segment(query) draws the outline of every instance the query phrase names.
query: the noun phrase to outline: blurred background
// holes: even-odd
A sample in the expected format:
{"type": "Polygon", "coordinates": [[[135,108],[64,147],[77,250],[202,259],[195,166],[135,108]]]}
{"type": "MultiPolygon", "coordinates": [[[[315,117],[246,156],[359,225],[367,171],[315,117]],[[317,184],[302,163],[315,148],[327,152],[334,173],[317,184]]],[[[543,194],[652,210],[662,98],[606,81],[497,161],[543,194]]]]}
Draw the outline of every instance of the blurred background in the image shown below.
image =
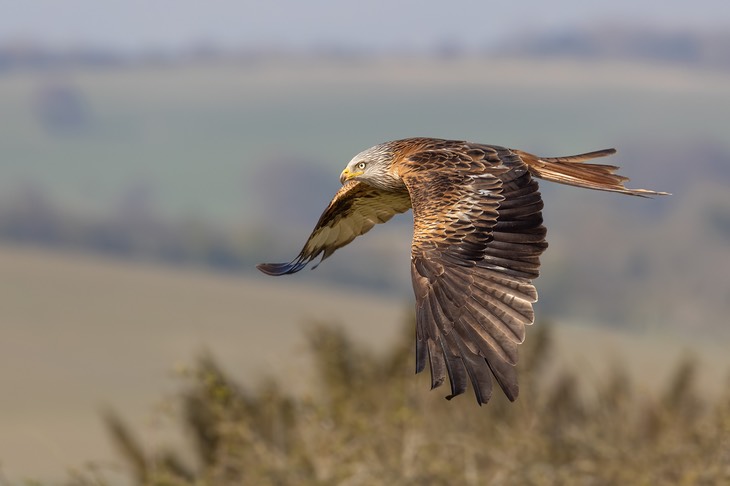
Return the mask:
{"type": "MultiPolygon", "coordinates": [[[[339,185],[338,174],[353,155],[381,141],[414,136],[464,139],[507,146],[551,157],[616,146],[619,153],[610,160],[633,180],[628,186],[672,192],[672,197],[647,200],[542,183],[550,247],[544,257],[537,314],[554,322],[554,366],[580,368],[588,387],[610,363],[620,362],[648,394],[687,352],[698,356],[698,384],[704,396],[717,396],[725,389],[730,360],[725,350],[730,294],[730,3],[721,0],[657,1],[483,3],[471,1],[439,2],[254,2],[173,0],[112,2],[31,0],[0,5],[0,134],[0,484],[34,478],[57,483],[93,463],[118,467],[99,412],[113,407],[135,424],[147,449],[185,440],[165,419],[179,385],[174,377],[206,349],[233,378],[246,385],[272,375],[294,393],[307,394],[310,369],[301,329],[314,320],[342,325],[356,342],[381,352],[397,344],[412,306],[408,259],[412,216],[401,216],[343,249],[315,271],[275,280],[255,273],[255,263],[292,259],[339,185]]],[[[426,383],[420,382],[415,396],[429,396],[426,383]]],[[[466,397],[449,406],[475,408],[466,397]]]]}

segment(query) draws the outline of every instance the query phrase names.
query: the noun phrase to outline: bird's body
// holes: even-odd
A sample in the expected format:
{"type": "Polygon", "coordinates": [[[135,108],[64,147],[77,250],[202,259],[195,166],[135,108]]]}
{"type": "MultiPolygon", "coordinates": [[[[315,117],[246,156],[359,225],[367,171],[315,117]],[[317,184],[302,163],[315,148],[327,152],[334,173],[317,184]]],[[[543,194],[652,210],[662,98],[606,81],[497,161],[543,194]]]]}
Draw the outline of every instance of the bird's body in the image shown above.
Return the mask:
{"type": "Polygon", "coordinates": [[[451,387],[450,398],[464,392],[470,379],[479,404],[486,403],[492,394],[491,373],[509,399],[514,400],[518,393],[516,372],[517,346],[525,339],[525,327],[534,321],[532,305],[538,298],[532,280],[538,276],[539,257],[547,246],[541,212],[543,204],[535,177],[571,185],[640,196],[666,194],[642,189],[626,189],[623,184],[629,179],[615,174],[617,167],[583,162],[615,153],[610,149],[570,157],[542,158],[520,151],[492,145],[427,138],[411,138],[376,145],[353,158],[341,175],[343,185],[324,212],[297,259],[285,264],[262,264],[257,267],[264,273],[275,275],[295,273],[321,254],[322,260],[374,226],[412,208],[414,213],[414,230],[411,255],[411,272],[416,301],[416,371],[421,372],[429,361],[433,388],[441,385],[448,374],[451,387]]]}

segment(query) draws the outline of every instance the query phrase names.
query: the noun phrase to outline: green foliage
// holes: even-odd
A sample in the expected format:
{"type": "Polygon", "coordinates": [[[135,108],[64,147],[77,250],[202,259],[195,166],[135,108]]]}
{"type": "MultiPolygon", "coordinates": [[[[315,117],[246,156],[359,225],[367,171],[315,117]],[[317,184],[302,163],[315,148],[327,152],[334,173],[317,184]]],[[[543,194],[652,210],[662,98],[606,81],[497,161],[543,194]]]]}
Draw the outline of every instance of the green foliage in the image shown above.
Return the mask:
{"type": "MultiPolygon", "coordinates": [[[[730,482],[730,388],[718,399],[707,399],[695,390],[696,363],[691,357],[681,362],[662,392],[653,397],[635,389],[624,370],[617,367],[591,387],[581,386],[575,372],[546,373],[551,351],[549,325],[539,324],[532,329],[523,352],[520,400],[512,404],[497,394],[487,406],[479,408],[467,394],[447,403],[444,390],[428,391],[428,373],[414,377],[409,362],[414,356],[411,320],[401,340],[387,355],[375,355],[355,344],[339,328],[313,324],[306,332],[317,378],[310,395],[298,396],[273,379],[252,387],[240,386],[208,356],[201,357],[186,379],[186,385],[179,398],[179,419],[187,431],[194,461],[168,451],[147,451],[117,416],[110,413],[105,419],[128,479],[140,485],[345,484],[545,484],[716,484],[730,482]]],[[[97,470],[92,474],[78,473],[68,484],[83,486],[107,484],[97,470]]]]}

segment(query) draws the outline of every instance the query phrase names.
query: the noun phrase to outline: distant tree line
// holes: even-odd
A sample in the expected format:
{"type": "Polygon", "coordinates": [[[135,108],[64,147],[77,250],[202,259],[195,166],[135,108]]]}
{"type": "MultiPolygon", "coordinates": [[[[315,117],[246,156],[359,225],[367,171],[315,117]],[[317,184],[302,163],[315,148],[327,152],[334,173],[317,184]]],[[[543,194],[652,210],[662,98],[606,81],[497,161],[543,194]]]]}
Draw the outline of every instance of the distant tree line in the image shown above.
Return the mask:
{"type": "MultiPolygon", "coordinates": [[[[622,59],[632,61],[657,61],[696,66],[700,65],[724,69],[730,67],[730,52],[727,48],[730,38],[730,34],[720,31],[712,32],[688,30],[657,30],[650,27],[611,24],[582,29],[555,31],[551,30],[532,33],[520,32],[519,36],[506,39],[494,46],[486,46],[477,53],[455,42],[442,43],[425,52],[414,52],[410,54],[428,55],[438,58],[453,58],[465,55],[500,56],[514,56],[535,58],[558,57],[599,60],[606,59],[622,59]]],[[[91,46],[61,49],[33,42],[8,42],[0,46],[0,72],[15,69],[43,70],[74,67],[101,68],[147,65],[172,65],[196,62],[255,62],[276,57],[305,56],[338,60],[382,55],[384,52],[369,52],[360,48],[343,46],[322,46],[306,49],[274,49],[226,48],[210,43],[195,43],[175,49],[150,49],[131,53],[91,46]]],[[[407,51],[400,51],[402,55],[408,55],[407,51]]]]}

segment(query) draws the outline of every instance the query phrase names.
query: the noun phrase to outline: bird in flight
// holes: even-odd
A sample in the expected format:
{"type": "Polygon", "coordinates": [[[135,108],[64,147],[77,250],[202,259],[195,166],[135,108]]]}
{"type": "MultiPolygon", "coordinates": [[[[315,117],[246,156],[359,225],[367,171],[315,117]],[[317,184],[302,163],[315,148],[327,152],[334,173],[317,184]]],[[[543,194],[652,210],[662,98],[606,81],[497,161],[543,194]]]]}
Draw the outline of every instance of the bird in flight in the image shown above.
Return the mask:
{"type": "Polygon", "coordinates": [[[256,268],[269,275],[293,274],[321,255],[322,260],[378,224],[412,208],[415,217],[411,253],[411,273],[416,302],[416,374],[430,365],[432,389],[442,385],[447,375],[452,389],[448,399],[465,392],[469,380],[480,406],[492,397],[492,375],[510,401],[515,401],[519,392],[516,369],[518,346],[525,338],[525,326],[534,322],[533,303],[537,301],[537,292],[532,282],[539,274],[539,258],[547,246],[541,211],[544,205],[535,178],[576,186],[637,196],[664,195],[668,193],[624,187],[628,178],[618,175],[616,166],[585,162],[616,153],[613,148],[568,157],[540,157],[518,150],[493,145],[431,138],[411,138],[379,144],[355,155],[339,177],[343,185],[323,213],[298,256],[290,263],[260,264],[256,268]]]}

